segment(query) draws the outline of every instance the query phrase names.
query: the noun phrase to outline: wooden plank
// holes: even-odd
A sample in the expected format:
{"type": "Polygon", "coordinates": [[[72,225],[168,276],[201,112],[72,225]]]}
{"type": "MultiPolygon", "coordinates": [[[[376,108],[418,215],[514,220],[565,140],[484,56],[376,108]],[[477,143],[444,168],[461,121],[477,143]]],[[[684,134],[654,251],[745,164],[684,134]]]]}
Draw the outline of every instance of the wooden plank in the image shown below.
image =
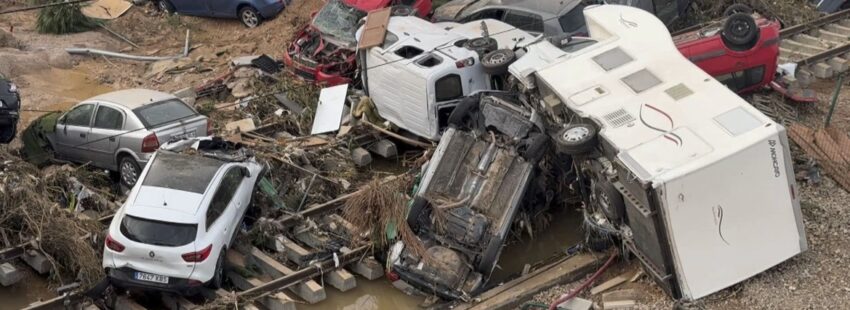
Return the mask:
{"type": "Polygon", "coordinates": [[[605,291],[626,282],[633,277],[638,272],[634,271],[624,273],[601,284],[592,288],[591,291],[591,295],[595,295],[605,291]]]}
{"type": "Polygon", "coordinates": [[[541,268],[525,276],[511,281],[491,290],[481,294],[474,303],[463,303],[453,309],[458,310],[474,309],[478,310],[493,309],[507,309],[516,307],[524,301],[531,298],[536,294],[557,285],[577,280],[593,270],[597,266],[602,263],[602,257],[595,257],[589,254],[579,254],[569,258],[561,260],[541,268]]]}
{"type": "MultiPolygon", "coordinates": [[[[293,270],[285,266],[255,247],[252,247],[250,254],[254,259],[255,262],[264,273],[274,278],[280,278],[294,273],[293,270]]],[[[311,304],[317,303],[327,298],[325,289],[313,280],[307,280],[289,287],[290,290],[306,301],[311,304]]]]}
{"type": "Polygon", "coordinates": [[[362,50],[377,46],[382,45],[385,39],[391,11],[391,7],[387,7],[385,8],[369,12],[367,16],[364,30],[361,35],[360,42],[357,48],[362,50]]]}

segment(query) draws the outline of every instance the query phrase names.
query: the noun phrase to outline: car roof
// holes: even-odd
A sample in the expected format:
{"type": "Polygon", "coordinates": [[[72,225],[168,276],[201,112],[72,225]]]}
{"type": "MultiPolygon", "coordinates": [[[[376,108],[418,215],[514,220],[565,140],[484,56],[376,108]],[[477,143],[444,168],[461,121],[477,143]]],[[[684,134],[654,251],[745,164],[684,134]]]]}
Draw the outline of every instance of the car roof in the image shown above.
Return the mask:
{"type": "Polygon", "coordinates": [[[102,94],[91,98],[85,101],[96,101],[107,102],[122,106],[130,109],[134,109],[148,104],[176,98],[174,95],[149,89],[126,89],[102,94]]]}
{"type": "Polygon", "coordinates": [[[559,15],[564,12],[570,10],[581,2],[581,0],[481,0],[478,2],[469,4],[468,9],[464,9],[462,15],[465,15],[471,13],[470,9],[475,8],[475,9],[487,7],[500,7],[515,8],[538,13],[542,15],[549,16],[559,15]]]}

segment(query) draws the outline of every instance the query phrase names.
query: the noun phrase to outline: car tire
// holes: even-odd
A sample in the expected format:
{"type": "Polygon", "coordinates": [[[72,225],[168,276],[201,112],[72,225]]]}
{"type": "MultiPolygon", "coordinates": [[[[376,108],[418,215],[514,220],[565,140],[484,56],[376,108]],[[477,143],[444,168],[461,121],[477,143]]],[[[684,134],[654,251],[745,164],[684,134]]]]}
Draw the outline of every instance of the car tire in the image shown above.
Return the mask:
{"type": "Polygon", "coordinates": [[[15,138],[17,130],[17,123],[13,123],[8,125],[2,126],[0,126],[0,144],[7,144],[11,142],[15,138]]]}
{"type": "Polygon", "coordinates": [[[247,28],[255,28],[262,23],[262,17],[256,9],[251,6],[245,6],[240,9],[238,13],[239,19],[247,28]]]}
{"type": "Polygon", "coordinates": [[[509,49],[501,49],[485,54],[481,61],[484,72],[491,75],[502,75],[507,73],[509,66],[517,60],[517,57],[514,51],[509,49]]]}
{"type": "Polygon", "coordinates": [[[748,5],[737,3],[739,4],[733,4],[726,8],[726,9],[723,14],[723,16],[727,17],[731,16],[735,14],[742,13],[749,15],[753,15],[754,11],[751,7],[747,6],[748,5]]]}
{"type": "Polygon", "coordinates": [[[625,211],[625,205],[624,198],[620,192],[616,189],[612,183],[606,180],[594,182],[593,190],[599,207],[603,214],[612,222],[618,222],[623,218],[625,211]]]}
{"type": "Polygon", "coordinates": [[[173,5],[170,0],[158,0],[157,3],[157,8],[161,11],[166,13],[170,15],[175,13],[176,11],[175,7],[173,5]]]}
{"type": "Polygon", "coordinates": [[[613,245],[613,241],[610,235],[599,231],[594,230],[593,228],[585,227],[584,230],[584,244],[586,248],[592,251],[597,252],[602,252],[608,249],[613,245]]]}
{"type": "Polygon", "coordinates": [[[578,124],[572,124],[563,129],[559,130],[553,138],[556,146],[559,153],[570,155],[581,155],[592,151],[596,146],[598,142],[597,137],[597,130],[593,125],[580,123],[578,124]]]}
{"type": "Polygon", "coordinates": [[[726,19],[721,36],[723,40],[729,48],[740,51],[747,50],[755,46],[755,44],[758,40],[759,32],[760,31],[754,19],[751,15],[743,13],[736,13],[726,19]]]}
{"type": "Polygon", "coordinates": [[[533,163],[539,162],[545,154],[549,145],[549,138],[547,135],[540,133],[531,133],[528,138],[521,141],[518,146],[518,154],[528,162],[533,163]]]}
{"type": "Polygon", "coordinates": [[[468,118],[478,109],[479,100],[478,96],[470,96],[462,99],[457,105],[450,115],[449,114],[448,123],[449,127],[456,128],[462,128],[466,127],[468,118]]]}
{"type": "Polygon", "coordinates": [[[226,248],[221,251],[214,270],[214,275],[212,279],[208,282],[208,286],[213,289],[218,289],[223,286],[224,276],[224,259],[226,255],[226,248]]]}
{"type": "Polygon", "coordinates": [[[471,39],[464,43],[464,47],[468,49],[472,50],[478,53],[480,57],[482,57],[487,54],[498,49],[498,42],[494,39],[490,37],[481,37],[477,38],[471,39]]]}
{"type": "Polygon", "coordinates": [[[391,8],[391,16],[412,16],[416,14],[416,10],[413,7],[405,5],[396,5],[391,8]]]}
{"type": "Polygon", "coordinates": [[[132,189],[138,181],[139,176],[141,173],[141,169],[140,167],[134,158],[128,155],[122,155],[118,161],[119,165],[118,166],[121,185],[125,186],[130,189],[132,189]]]}

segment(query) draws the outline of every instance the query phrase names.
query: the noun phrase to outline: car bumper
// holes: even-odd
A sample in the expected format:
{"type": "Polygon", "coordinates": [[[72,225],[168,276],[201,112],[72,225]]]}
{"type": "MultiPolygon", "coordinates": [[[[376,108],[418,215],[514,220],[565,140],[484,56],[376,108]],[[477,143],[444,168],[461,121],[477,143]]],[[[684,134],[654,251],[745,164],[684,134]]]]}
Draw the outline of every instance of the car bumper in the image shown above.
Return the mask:
{"type": "Polygon", "coordinates": [[[192,295],[198,293],[202,287],[202,282],[186,279],[173,277],[169,277],[169,283],[165,284],[136,280],[133,275],[137,271],[131,268],[123,267],[125,268],[107,268],[107,275],[112,284],[124,288],[161,291],[170,292],[187,295],[192,295]]]}
{"type": "Polygon", "coordinates": [[[285,65],[296,75],[306,80],[314,82],[321,85],[333,86],[350,83],[352,79],[335,74],[327,74],[314,67],[310,67],[294,61],[288,53],[284,53],[283,60],[285,65]]]}
{"type": "Polygon", "coordinates": [[[269,19],[273,18],[283,11],[289,1],[290,0],[285,0],[282,2],[275,1],[274,3],[258,8],[258,10],[264,19],[269,19]]]}
{"type": "Polygon", "coordinates": [[[12,125],[17,123],[19,119],[19,112],[14,110],[10,111],[6,110],[0,110],[0,126],[7,126],[12,125]]]}

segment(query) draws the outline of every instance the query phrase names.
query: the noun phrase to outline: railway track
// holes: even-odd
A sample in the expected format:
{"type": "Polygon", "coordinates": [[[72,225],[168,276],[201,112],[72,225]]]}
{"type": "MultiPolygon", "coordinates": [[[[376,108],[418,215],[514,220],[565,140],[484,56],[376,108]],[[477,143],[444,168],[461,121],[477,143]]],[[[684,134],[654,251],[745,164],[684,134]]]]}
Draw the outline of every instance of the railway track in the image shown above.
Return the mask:
{"type": "Polygon", "coordinates": [[[809,84],[813,77],[824,79],[831,78],[837,74],[847,71],[850,64],[850,9],[831,14],[810,22],[783,29],[780,33],[781,40],[779,63],[797,63],[800,68],[798,72],[802,72],[803,79],[798,75],[798,81],[802,84],[809,84]]]}

